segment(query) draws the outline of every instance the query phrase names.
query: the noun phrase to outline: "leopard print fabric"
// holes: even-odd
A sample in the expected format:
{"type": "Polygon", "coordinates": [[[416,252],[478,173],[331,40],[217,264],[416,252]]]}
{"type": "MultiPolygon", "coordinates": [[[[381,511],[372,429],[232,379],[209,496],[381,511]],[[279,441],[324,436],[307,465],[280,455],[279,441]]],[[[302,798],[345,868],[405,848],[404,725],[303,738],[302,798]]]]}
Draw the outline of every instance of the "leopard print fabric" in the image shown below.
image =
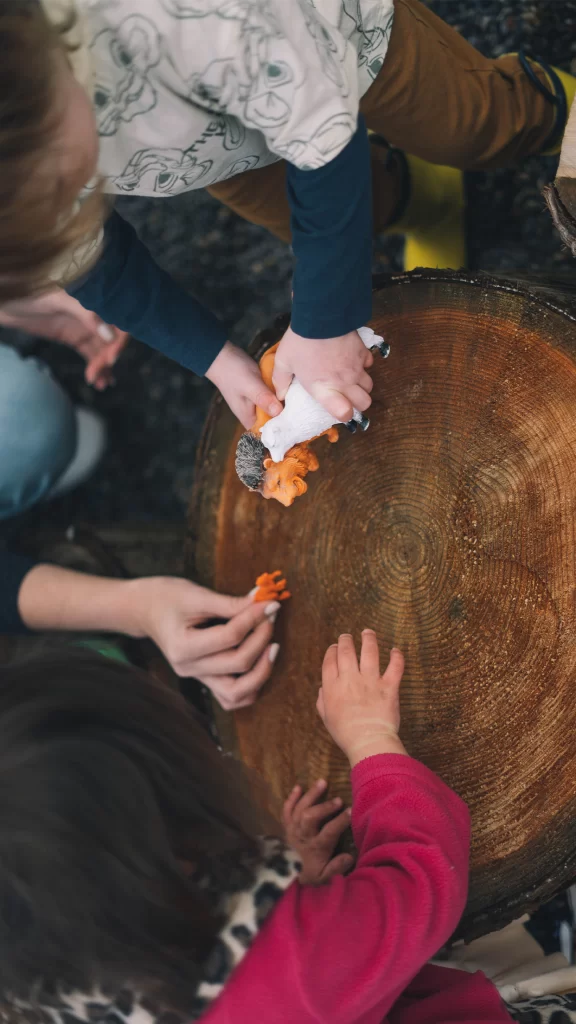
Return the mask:
{"type": "MultiPolygon", "coordinates": [[[[127,986],[115,994],[97,990],[89,994],[76,992],[48,997],[45,993],[33,1006],[20,1004],[0,1007],[0,1024],[187,1024],[200,1019],[223,990],[230,976],[250,947],[264,922],[285,891],[298,876],[302,866],[296,854],[276,838],[261,839],[262,859],[250,887],[222,898],[227,920],[217,939],[205,964],[204,977],[198,988],[193,1005],[185,1016],[159,1009],[150,999],[127,986]]],[[[576,1024],[576,994],[563,996],[550,995],[506,1006],[512,1020],[520,1024],[576,1024]]]]}
{"type": "Polygon", "coordinates": [[[564,995],[551,995],[539,997],[513,1005],[506,1005],[512,1019],[520,1024],[576,1024],[576,994],[564,995]]]}
{"type": "Polygon", "coordinates": [[[60,993],[49,997],[45,991],[34,1005],[12,1004],[0,1010],[0,1024],[182,1024],[200,1019],[224,988],[228,979],[245,955],[267,917],[286,890],[298,876],[302,866],[296,854],[275,837],[260,840],[262,857],[249,887],[239,892],[224,895],[221,902],[226,921],[205,963],[203,980],[199,984],[193,1004],[184,1017],[160,1009],[149,999],[128,986],[113,995],[100,990],[89,993],[60,993]]]}

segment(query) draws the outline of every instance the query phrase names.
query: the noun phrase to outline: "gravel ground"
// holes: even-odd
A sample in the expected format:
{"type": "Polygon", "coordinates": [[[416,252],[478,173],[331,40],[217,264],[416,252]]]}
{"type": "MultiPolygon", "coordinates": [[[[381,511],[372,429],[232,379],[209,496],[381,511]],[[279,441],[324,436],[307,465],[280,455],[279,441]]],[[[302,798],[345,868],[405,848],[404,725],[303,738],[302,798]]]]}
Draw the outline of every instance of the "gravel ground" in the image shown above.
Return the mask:
{"type": "MultiPolygon", "coordinates": [[[[118,366],[117,386],[100,396],[83,385],[81,361],[71,352],[54,345],[27,339],[26,345],[43,356],[75,399],[95,407],[106,417],[110,431],[110,448],[94,478],[74,494],[42,509],[42,522],[62,526],[73,520],[98,522],[179,520],[183,516],[193,477],[194,457],[212,387],[137,343],[133,343],[118,366]]],[[[200,191],[172,199],[155,200],[132,198],[121,201],[121,210],[133,223],[160,263],[225,317],[233,340],[243,345],[289,303],[291,260],[287,248],[260,229],[245,223],[200,191]]],[[[519,170],[469,176],[469,249],[473,268],[508,270],[552,270],[569,265],[541,199],[540,190],[554,175],[554,160],[534,158],[519,170]]],[[[436,0],[432,8],[486,54],[496,55],[522,47],[568,70],[576,71],[576,0],[436,0]]],[[[374,264],[379,269],[400,269],[398,240],[384,240],[378,244],[374,264]]]]}

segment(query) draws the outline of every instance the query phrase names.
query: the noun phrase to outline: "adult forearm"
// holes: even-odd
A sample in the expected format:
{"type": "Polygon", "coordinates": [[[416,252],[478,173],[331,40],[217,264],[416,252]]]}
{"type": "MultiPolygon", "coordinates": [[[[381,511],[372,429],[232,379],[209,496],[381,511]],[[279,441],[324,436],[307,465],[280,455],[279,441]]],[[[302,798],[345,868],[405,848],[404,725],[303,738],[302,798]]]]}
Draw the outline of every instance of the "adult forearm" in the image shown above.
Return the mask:
{"type": "Polygon", "coordinates": [[[34,566],[23,579],[18,596],[18,606],[21,618],[29,629],[47,631],[54,630],[115,632],[133,636],[142,636],[139,620],[138,581],[117,580],[89,575],[46,564],[34,566]]]}

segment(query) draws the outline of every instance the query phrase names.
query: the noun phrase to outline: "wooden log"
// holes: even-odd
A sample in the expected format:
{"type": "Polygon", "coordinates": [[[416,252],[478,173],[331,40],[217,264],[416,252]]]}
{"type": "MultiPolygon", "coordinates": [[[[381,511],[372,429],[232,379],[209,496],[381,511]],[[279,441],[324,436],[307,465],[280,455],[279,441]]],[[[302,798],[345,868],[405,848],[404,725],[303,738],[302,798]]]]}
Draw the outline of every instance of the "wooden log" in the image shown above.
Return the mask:
{"type": "MultiPolygon", "coordinates": [[[[309,492],[288,509],[245,490],[234,474],[234,453],[240,429],[220,398],[212,406],[200,453],[196,489],[191,508],[187,568],[203,583],[229,593],[246,593],[260,571],[281,568],[294,595],[279,617],[276,635],[282,646],[274,676],[254,708],[216,717],[223,744],[267,781],[277,806],[297,780],[306,785],[321,775],[329,779],[331,792],[349,799],[348,767],[317,719],[315,707],[323,651],[339,632],[375,628],[385,654],[393,644],[405,651],[407,666],[402,692],[402,734],[410,752],[434,770],[468,802],[473,820],[470,896],[460,935],[470,938],[499,926],[549,897],[576,877],[576,306],[548,282],[540,296],[509,281],[423,270],[378,282],[371,326],[392,345],[389,359],[375,362],[371,427],[365,435],[341,433],[339,443],[315,442],[321,469],[310,477],[309,492]]],[[[256,339],[256,356],[280,338],[282,322],[256,339]]]]}

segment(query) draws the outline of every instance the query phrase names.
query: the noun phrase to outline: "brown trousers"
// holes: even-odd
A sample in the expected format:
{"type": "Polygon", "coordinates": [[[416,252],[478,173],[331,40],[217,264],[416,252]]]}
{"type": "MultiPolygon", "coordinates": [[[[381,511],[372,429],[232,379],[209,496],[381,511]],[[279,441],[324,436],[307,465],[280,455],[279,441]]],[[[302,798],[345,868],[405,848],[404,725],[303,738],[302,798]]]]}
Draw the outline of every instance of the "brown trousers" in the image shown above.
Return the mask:
{"type": "MultiPolygon", "coordinates": [[[[553,127],[555,109],[530,82],[515,56],[488,60],[418,0],[395,0],[395,15],[388,52],[378,76],[360,103],[368,128],[382,135],[391,145],[433,163],[469,170],[490,169],[509,165],[541,151],[553,127]]],[[[290,215],[285,186],[285,163],[281,162],[264,168],[246,172],[209,188],[209,192],[248,221],[264,226],[284,241],[290,241],[290,215]]],[[[372,156],[374,227],[376,234],[386,228],[401,197],[400,165],[387,169],[384,149],[375,146],[372,156]]],[[[545,83],[544,74],[536,69],[545,83]]]]}

